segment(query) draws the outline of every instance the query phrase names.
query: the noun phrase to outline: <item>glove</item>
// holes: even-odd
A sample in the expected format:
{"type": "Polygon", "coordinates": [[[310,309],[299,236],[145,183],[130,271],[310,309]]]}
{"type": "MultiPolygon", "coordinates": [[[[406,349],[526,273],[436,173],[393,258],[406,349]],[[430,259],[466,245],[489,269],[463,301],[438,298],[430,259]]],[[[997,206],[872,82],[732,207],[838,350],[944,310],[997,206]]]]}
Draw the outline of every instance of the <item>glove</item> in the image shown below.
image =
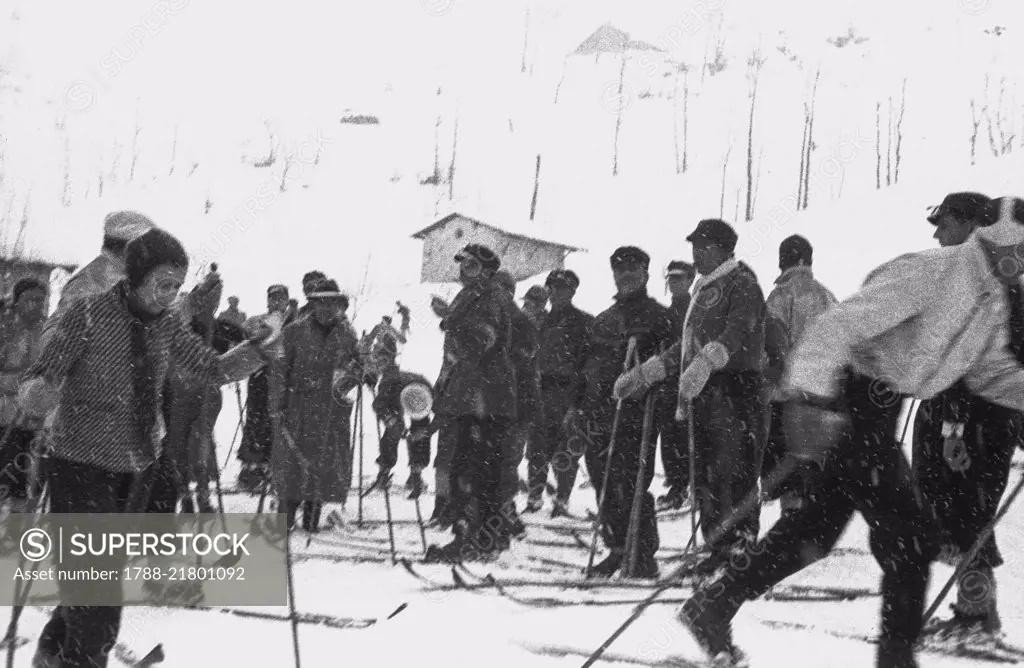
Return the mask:
{"type": "Polygon", "coordinates": [[[643,395],[654,384],[666,378],[666,369],[664,363],[659,356],[654,356],[643,363],[630,369],[618,377],[613,388],[613,398],[617,401],[643,395]]]}
{"type": "Polygon", "coordinates": [[[42,378],[33,378],[20,386],[18,394],[18,404],[27,416],[33,418],[41,418],[47,416],[56,408],[59,397],[59,391],[51,386],[42,378]]]}
{"type": "Polygon", "coordinates": [[[214,271],[208,274],[201,283],[192,290],[190,297],[190,305],[194,316],[204,314],[212,315],[218,309],[221,299],[223,288],[223,282],[218,272],[214,271]]]}
{"type": "Polygon", "coordinates": [[[967,451],[966,444],[963,439],[964,423],[943,422],[942,433],[944,438],[943,449],[943,457],[953,472],[964,473],[971,465],[971,459],[967,451]]]}
{"type": "Polygon", "coordinates": [[[829,452],[838,442],[848,425],[848,417],[843,413],[801,402],[788,403],[783,410],[783,427],[789,454],[804,462],[815,462],[821,465],[829,452]]]}
{"type": "Polygon", "coordinates": [[[444,318],[447,317],[450,311],[450,305],[444,300],[436,295],[431,297],[431,308],[435,315],[440,318],[444,318]]]}

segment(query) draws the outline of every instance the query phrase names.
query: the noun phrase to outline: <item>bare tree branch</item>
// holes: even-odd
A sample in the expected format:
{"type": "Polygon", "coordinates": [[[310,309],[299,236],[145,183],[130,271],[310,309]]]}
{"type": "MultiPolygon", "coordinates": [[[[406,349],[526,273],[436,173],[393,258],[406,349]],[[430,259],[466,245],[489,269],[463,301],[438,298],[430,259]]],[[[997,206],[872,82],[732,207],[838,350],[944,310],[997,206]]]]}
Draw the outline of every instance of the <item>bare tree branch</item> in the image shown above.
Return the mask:
{"type": "Polygon", "coordinates": [[[904,118],[906,103],[906,94],[907,78],[904,77],[901,91],[901,95],[899,115],[896,124],[895,168],[894,175],[894,182],[898,184],[901,162],[901,149],[903,137],[902,127],[904,118]]]}

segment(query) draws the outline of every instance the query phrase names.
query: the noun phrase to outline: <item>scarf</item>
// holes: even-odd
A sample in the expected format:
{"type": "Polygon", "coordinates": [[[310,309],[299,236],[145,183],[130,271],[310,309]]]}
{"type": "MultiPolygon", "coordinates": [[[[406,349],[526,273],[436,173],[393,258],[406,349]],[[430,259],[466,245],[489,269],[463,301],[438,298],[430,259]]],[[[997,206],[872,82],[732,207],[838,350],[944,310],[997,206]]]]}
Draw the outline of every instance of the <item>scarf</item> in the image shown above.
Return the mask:
{"type": "Polygon", "coordinates": [[[687,365],[687,360],[691,360],[699,349],[695,347],[692,331],[690,327],[690,318],[699,299],[700,291],[707,286],[724,277],[739,267],[739,260],[734,257],[726,261],[706,276],[702,276],[694,283],[691,301],[683,320],[680,357],[680,367],[679,390],[676,414],[676,420],[681,421],[687,417],[682,406],[686,405],[686,401],[682,395],[682,377],[687,365]]]}
{"type": "Polygon", "coordinates": [[[153,315],[141,309],[132,295],[126,281],[119,283],[119,296],[129,316],[130,344],[129,352],[132,369],[132,392],[138,417],[139,439],[145,454],[155,460],[156,456],[155,445],[153,441],[159,403],[155,379],[155,367],[148,348],[147,337],[150,326],[163,314],[153,315]]]}

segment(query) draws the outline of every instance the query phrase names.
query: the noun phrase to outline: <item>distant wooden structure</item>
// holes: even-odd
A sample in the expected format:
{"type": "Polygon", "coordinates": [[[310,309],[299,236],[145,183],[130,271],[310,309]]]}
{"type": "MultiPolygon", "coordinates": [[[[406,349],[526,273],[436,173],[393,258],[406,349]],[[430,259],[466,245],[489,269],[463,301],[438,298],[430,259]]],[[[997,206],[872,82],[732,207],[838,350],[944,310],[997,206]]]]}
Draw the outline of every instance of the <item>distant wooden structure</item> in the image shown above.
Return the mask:
{"type": "Polygon", "coordinates": [[[421,283],[450,283],[458,281],[458,266],[453,257],[466,245],[472,243],[483,244],[495,252],[501,259],[501,268],[509,272],[517,282],[556,269],[564,268],[564,259],[570,253],[584,250],[578,248],[521,234],[509,232],[456,212],[445,216],[411,236],[424,242],[421,277],[421,283]]]}
{"type": "Polygon", "coordinates": [[[14,286],[21,278],[32,277],[49,286],[45,310],[46,314],[50,312],[51,308],[50,296],[54,293],[53,284],[55,270],[60,270],[59,274],[64,274],[64,280],[61,284],[78,268],[74,264],[58,264],[40,260],[18,259],[0,256],[0,296],[5,302],[9,297],[14,286]]]}

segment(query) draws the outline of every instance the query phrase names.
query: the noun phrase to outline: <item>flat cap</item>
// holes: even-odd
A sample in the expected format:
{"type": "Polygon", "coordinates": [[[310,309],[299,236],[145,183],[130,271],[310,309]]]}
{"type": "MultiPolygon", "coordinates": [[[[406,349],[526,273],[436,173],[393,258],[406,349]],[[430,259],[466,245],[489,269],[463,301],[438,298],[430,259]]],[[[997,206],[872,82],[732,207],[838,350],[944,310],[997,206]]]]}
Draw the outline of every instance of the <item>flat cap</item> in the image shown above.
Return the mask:
{"type": "Polygon", "coordinates": [[[728,252],[733,252],[739,238],[731,225],[720,219],[704,219],[699,222],[696,229],[685,239],[692,243],[702,243],[721,247],[728,252]]]}
{"type": "Polygon", "coordinates": [[[501,265],[500,258],[489,248],[481,244],[472,243],[467,245],[458,253],[454,256],[455,262],[461,262],[467,257],[471,257],[477,259],[485,270],[497,271],[501,265]]]}
{"type": "Polygon", "coordinates": [[[561,285],[576,289],[580,286],[580,280],[577,274],[571,270],[557,269],[549,273],[545,280],[545,286],[549,287],[553,287],[557,285],[561,285]]]}
{"type": "Polygon", "coordinates": [[[936,226],[939,219],[944,214],[951,214],[958,218],[964,218],[977,221],[981,218],[987,205],[991,202],[990,198],[982,194],[974,192],[956,192],[946,196],[940,205],[932,208],[926,220],[936,226]]]}
{"type": "Polygon", "coordinates": [[[649,269],[650,257],[646,252],[639,248],[634,246],[624,246],[616,249],[610,258],[610,264],[613,269],[626,263],[631,262],[639,264],[645,269],[649,269]]]}

